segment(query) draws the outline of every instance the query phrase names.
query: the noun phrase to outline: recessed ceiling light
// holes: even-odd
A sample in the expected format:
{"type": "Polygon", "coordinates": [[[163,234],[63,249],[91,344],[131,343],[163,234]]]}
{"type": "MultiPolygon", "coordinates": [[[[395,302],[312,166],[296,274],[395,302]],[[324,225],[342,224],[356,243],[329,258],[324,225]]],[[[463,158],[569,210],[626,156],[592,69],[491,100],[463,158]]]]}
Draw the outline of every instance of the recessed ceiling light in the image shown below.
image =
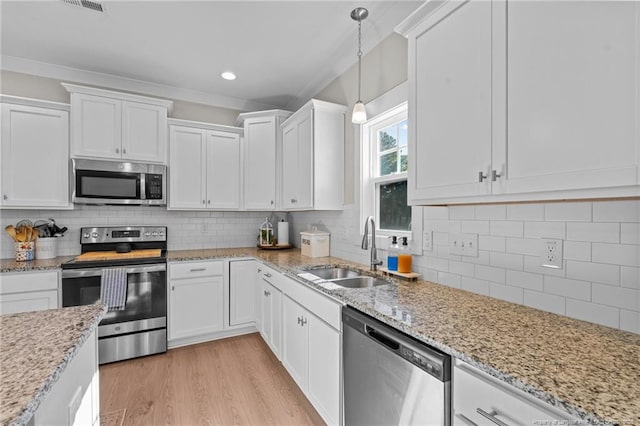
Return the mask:
{"type": "Polygon", "coordinates": [[[234,80],[236,79],[236,75],[232,72],[228,71],[221,73],[221,77],[227,80],[234,80]]]}

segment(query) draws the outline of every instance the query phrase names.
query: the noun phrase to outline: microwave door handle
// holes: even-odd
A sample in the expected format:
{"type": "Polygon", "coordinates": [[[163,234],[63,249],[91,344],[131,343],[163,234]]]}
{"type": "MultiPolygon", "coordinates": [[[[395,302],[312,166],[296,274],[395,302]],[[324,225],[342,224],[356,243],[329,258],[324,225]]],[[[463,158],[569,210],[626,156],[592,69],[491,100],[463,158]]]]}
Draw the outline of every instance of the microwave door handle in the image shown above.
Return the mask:
{"type": "MultiPolygon", "coordinates": [[[[102,276],[102,270],[107,268],[92,268],[90,269],[85,269],[63,270],[62,273],[62,278],[72,278],[91,277],[102,276]]],[[[158,264],[156,265],[144,266],[125,268],[127,273],[128,274],[132,274],[148,272],[166,271],[166,264],[158,264]]]]}
{"type": "Polygon", "coordinates": [[[147,197],[147,193],[146,195],[147,190],[146,183],[146,173],[144,173],[146,172],[140,173],[140,199],[144,201],[147,197]]]}

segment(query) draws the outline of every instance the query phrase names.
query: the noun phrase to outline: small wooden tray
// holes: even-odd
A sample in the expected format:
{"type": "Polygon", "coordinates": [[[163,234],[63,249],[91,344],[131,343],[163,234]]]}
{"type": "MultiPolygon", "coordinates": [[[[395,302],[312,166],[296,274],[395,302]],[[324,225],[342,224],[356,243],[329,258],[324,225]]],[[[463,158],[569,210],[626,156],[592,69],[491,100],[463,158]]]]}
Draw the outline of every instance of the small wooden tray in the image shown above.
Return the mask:
{"type": "Polygon", "coordinates": [[[258,245],[256,246],[260,249],[267,250],[283,250],[293,248],[293,245],[289,244],[290,245],[278,245],[266,246],[258,245]]]}
{"type": "Polygon", "coordinates": [[[388,269],[384,268],[379,268],[379,271],[383,272],[384,274],[396,276],[410,281],[414,281],[420,278],[420,274],[414,272],[408,273],[402,273],[395,271],[389,271],[388,269]]]}

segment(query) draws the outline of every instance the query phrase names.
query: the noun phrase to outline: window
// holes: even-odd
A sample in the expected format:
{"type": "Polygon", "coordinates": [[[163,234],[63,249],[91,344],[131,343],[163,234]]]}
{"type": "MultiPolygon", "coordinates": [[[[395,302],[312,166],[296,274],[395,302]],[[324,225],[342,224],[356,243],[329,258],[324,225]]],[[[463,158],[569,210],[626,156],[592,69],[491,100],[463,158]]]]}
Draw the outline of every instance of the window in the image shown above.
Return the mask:
{"type": "Polygon", "coordinates": [[[407,205],[408,130],[407,123],[407,107],[404,103],[373,118],[363,125],[362,134],[362,157],[363,163],[362,190],[362,211],[364,219],[371,214],[375,217],[378,230],[384,235],[411,236],[412,208],[407,205]]]}

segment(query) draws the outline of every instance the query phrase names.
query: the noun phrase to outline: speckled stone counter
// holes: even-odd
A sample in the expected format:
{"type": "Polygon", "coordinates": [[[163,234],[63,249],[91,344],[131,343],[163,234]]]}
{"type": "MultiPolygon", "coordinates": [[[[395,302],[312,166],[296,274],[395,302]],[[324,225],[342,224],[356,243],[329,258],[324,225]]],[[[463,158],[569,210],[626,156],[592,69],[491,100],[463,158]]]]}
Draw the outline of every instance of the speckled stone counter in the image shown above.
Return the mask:
{"type": "Polygon", "coordinates": [[[84,306],[25,313],[0,315],[0,425],[20,425],[27,424],[39,406],[83,344],[95,329],[106,312],[105,305],[89,305],[84,306]]]}
{"type": "Polygon", "coordinates": [[[14,272],[35,271],[56,269],[60,268],[61,264],[74,258],[76,256],[62,256],[52,259],[48,259],[28,261],[15,261],[15,259],[0,259],[0,273],[5,272],[14,272]]]}
{"type": "Polygon", "coordinates": [[[168,261],[187,261],[244,257],[257,258],[284,273],[439,349],[466,362],[515,387],[578,418],[594,423],[608,422],[640,425],[640,335],[597,325],[424,281],[410,283],[395,280],[393,284],[367,289],[333,289],[301,279],[296,275],[311,268],[328,265],[358,268],[369,274],[367,266],[332,257],[312,258],[301,256],[299,250],[259,250],[255,248],[234,248],[173,251],[167,253],[168,261]]]}

